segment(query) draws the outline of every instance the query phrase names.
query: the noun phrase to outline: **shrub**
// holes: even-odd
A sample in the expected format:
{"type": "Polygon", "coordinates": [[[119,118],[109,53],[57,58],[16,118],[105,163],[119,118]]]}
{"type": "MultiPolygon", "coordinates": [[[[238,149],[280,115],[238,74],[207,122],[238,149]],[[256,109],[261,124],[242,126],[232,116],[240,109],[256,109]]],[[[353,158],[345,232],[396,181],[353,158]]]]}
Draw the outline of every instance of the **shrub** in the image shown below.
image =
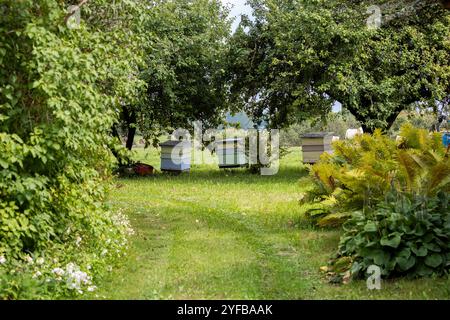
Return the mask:
{"type": "Polygon", "coordinates": [[[338,141],[333,143],[334,155],[324,154],[320,162],[312,166],[310,176],[314,183],[313,187],[304,198],[304,201],[312,201],[316,204],[307,214],[321,226],[334,226],[342,224],[350,215],[352,211],[374,207],[384,200],[387,193],[392,190],[411,195],[424,195],[432,197],[439,192],[448,192],[450,188],[450,161],[445,149],[442,144],[440,134],[431,134],[422,129],[416,129],[409,125],[402,126],[400,141],[395,141],[384,135],[378,130],[372,135],[366,134],[358,136],[352,140],[338,141]]]}
{"type": "MultiPolygon", "coordinates": [[[[62,3],[48,0],[7,1],[0,8],[2,22],[0,26],[0,260],[0,298],[23,298],[73,295],[80,293],[93,286],[91,282],[122,255],[126,245],[127,221],[104,205],[105,185],[109,177],[112,157],[107,145],[111,144],[109,134],[121,94],[135,90],[139,83],[133,81],[133,64],[124,59],[131,47],[126,45],[126,37],[113,25],[104,33],[100,25],[90,30],[83,22],[77,30],[67,29],[64,24],[66,13],[62,3]]],[[[89,2],[100,7],[105,4],[99,0],[89,2]]]]}
{"type": "Polygon", "coordinates": [[[380,203],[372,209],[354,212],[349,220],[343,225],[344,233],[340,241],[338,253],[339,258],[344,257],[351,257],[351,274],[356,277],[361,275],[372,265],[380,266],[383,276],[398,276],[407,275],[411,277],[428,276],[434,274],[442,275],[450,269],[450,218],[449,195],[444,192],[439,192],[433,197],[415,195],[417,196],[412,197],[391,192],[384,201],[380,203]]]}
{"type": "Polygon", "coordinates": [[[343,232],[336,257],[331,262],[331,269],[340,280],[351,275],[356,277],[361,275],[372,265],[380,266],[383,276],[390,277],[407,275],[412,277],[427,276],[433,274],[442,275],[450,269],[450,209],[449,205],[450,177],[450,159],[439,134],[430,134],[426,130],[414,128],[408,124],[401,127],[400,138],[396,141],[392,140],[378,131],[371,135],[365,134],[354,139],[334,143],[334,155],[324,155],[319,163],[311,167],[311,175],[315,185],[308,196],[316,202],[316,207],[309,212],[310,216],[322,226],[335,226],[343,224],[343,232]]]}

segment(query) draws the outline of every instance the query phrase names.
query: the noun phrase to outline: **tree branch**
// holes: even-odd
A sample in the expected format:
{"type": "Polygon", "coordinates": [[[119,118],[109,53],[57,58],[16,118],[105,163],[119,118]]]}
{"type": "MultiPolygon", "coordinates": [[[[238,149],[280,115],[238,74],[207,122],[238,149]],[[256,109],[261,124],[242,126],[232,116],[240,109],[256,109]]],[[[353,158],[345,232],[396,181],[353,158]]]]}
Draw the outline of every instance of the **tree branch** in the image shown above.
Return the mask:
{"type": "Polygon", "coordinates": [[[90,0],[81,0],[80,3],[73,8],[72,11],[67,14],[64,20],[64,23],[67,24],[68,20],[85,4],[90,0]]]}

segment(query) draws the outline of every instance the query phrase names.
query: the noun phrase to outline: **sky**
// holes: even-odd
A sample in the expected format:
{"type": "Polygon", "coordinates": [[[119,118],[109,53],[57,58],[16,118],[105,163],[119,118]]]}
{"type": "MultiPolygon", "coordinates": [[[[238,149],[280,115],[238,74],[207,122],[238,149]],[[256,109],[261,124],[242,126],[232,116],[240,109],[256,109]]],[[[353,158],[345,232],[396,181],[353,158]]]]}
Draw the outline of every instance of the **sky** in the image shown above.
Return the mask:
{"type": "Polygon", "coordinates": [[[240,15],[243,14],[251,15],[251,9],[246,3],[247,0],[220,0],[226,5],[232,5],[231,13],[229,14],[233,17],[236,17],[232,27],[233,31],[236,29],[240,21],[240,15]]]}

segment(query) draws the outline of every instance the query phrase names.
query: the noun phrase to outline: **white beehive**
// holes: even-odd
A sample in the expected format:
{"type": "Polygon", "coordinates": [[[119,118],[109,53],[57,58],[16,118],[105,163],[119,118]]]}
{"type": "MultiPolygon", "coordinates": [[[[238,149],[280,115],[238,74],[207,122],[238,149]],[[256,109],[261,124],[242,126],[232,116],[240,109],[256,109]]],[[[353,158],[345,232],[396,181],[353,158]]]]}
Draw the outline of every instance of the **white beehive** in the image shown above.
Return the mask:
{"type": "Polygon", "coordinates": [[[219,168],[233,168],[242,167],[247,165],[247,160],[245,154],[245,141],[241,138],[231,138],[216,142],[216,152],[218,157],[219,163],[219,168]]]}

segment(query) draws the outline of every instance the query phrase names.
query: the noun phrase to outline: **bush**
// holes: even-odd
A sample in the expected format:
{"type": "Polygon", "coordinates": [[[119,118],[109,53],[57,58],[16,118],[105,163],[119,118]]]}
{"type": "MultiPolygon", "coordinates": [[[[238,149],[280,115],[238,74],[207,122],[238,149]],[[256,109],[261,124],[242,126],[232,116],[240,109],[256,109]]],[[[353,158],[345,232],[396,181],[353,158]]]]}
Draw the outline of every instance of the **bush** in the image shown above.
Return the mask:
{"type": "MultiPolygon", "coordinates": [[[[7,0],[0,8],[2,22],[0,26],[0,255],[0,298],[36,298],[75,295],[93,288],[93,278],[101,274],[123,254],[126,244],[126,235],[129,230],[126,218],[104,206],[105,186],[111,170],[112,157],[107,145],[112,144],[108,134],[114,121],[120,95],[137,86],[131,77],[133,69],[122,62],[127,50],[121,48],[116,41],[126,42],[113,27],[108,34],[98,27],[90,31],[84,23],[76,30],[67,29],[64,24],[66,13],[62,3],[48,0],[18,1],[7,0]]],[[[89,2],[93,5],[102,6],[101,0],[89,2]]]]}
{"type": "Polygon", "coordinates": [[[447,193],[440,192],[434,197],[421,196],[409,197],[405,195],[390,193],[385,201],[378,204],[375,208],[365,211],[354,212],[351,217],[343,226],[344,232],[339,245],[338,257],[351,257],[352,264],[351,269],[352,275],[356,277],[363,274],[372,264],[380,267],[384,276],[398,276],[407,275],[411,277],[428,276],[434,274],[441,275],[450,269],[450,216],[449,197],[447,193]]]}
{"type": "Polygon", "coordinates": [[[384,200],[387,193],[392,190],[413,196],[420,195],[435,196],[439,191],[447,193],[450,189],[450,161],[442,142],[440,134],[429,134],[426,130],[416,129],[409,125],[404,125],[401,130],[401,140],[395,141],[378,131],[372,135],[366,134],[357,136],[352,140],[337,141],[333,145],[334,155],[324,154],[320,162],[312,166],[310,176],[314,183],[313,188],[304,196],[304,201],[313,201],[316,205],[308,212],[308,216],[322,226],[338,226],[348,218],[353,211],[374,207],[384,200]]]}
{"type": "Polygon", "coordinates": [[[430,134],[426,130],[414,128],[408,124],[401,128],[399,141],[394,141],[377,131],[372,135],[365,134],[354,139],[334,143],[334,155],[324,155],[320,162],[311,167],[311,176],[314,182],[314,187],[307,196],[316,201],[316,207],[309,211],[309,216],[321,226],[338,226],[343,223],[343,232],[336,257],[331,261],[331,269],[342,281],[343,275],[361,276],[372,265],[380,266],[383,276],[390,277],[407,275],[412,277],[427,276],[433,274],[442,275],[450,269],[450,209],[449,205],[450,177],[450,160],[439,134],[430,134]]]}

